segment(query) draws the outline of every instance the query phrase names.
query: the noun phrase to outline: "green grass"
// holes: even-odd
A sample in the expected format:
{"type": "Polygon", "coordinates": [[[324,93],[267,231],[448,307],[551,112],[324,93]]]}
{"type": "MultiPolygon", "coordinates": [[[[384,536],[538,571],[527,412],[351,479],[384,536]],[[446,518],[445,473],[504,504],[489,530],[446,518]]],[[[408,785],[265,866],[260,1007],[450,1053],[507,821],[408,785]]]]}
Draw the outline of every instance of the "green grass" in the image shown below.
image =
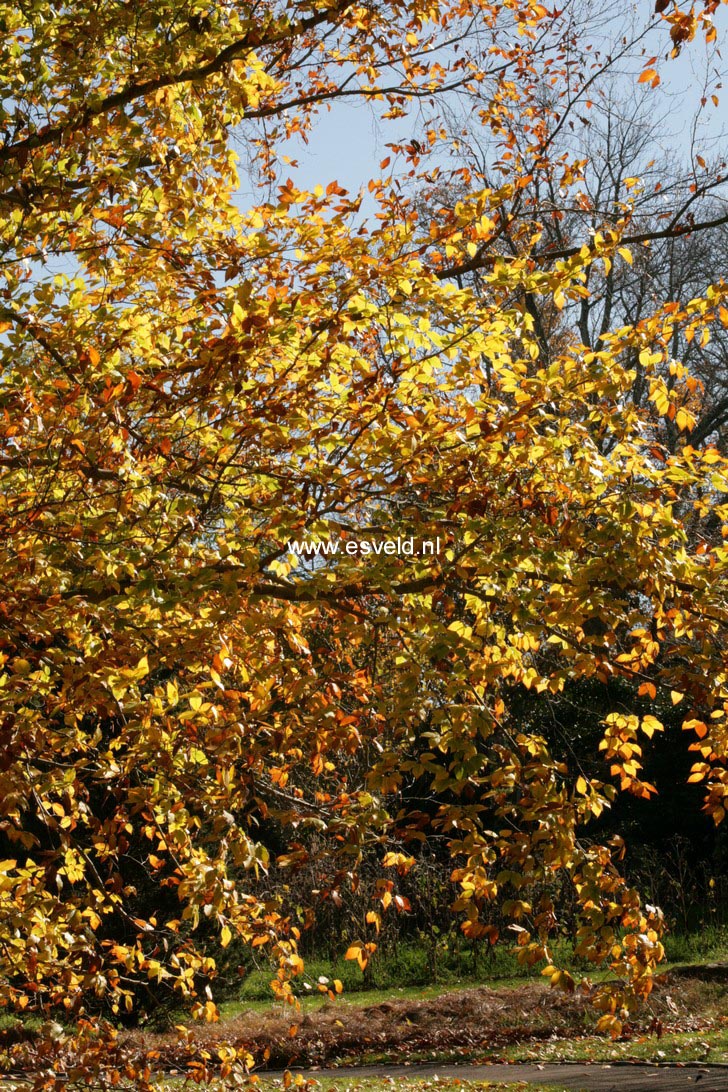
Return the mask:
{"type": "Polygon", "coordinates": [[[668,933],[664,941],[667,965],[703,962],[728,962],[728,926],[706,925],[700,932],[688,934],[668,933]]]}
{"type": "MultiPolygon", "coordinates": [[[[355,991],[350,994],[346,993],[338,996],[337,1004],[363,1007],[380,1004],[386,1001],[406,999],[419,999],[436,997],[457,987],[459,984],[423,986],[393,987],[355,991]]],[[[269,992],[268,998],[264,1000],[257,999],[251,1000],[243,998],[221,1003],[218,1007],[222,1018],[229,1018],[245,1011],[266,1012],[273,1007],[281,1008],[281,1003],[274,1000],[269,992]]],[[[312,991],[299,995],[299,1001],[304,1011],[314,1010],[329,1002],[328,995],[312,991]]],[[[515,984],[523,979],[515,980],[504,980],[500,985],[515,984]]],[[[473,983],[462,983],[467,986],[473,983]]]]}
{"type": "Polygon", "coordinates": [[[500,1053],[509,1062],[601,1061],[606,1062],[634,1060],[649,1062],[677,1062],[728,1063],[728,1023],[719,1028],[665,1034],[659,1039],[654,1035],[633,1038],[629,1040],[615,1042],[594,1036],[509,1046],[500,1053]]]}
{"type": "MultiPolygon", "coordinates": [[[[492,986],[514,984],[525,979],[539,977],[539,969],[520,965],[510,945],[505,944],[480,954],[476,964],[472,951],[461,947],[441,945],[437,956],[436,973],[433,979],[426,949],[416,944],[400,944],[396,951],[375,953],[368,979],[354,961],[307,958],[305,975],[293,982],[294,993],[301,999],[317,997],[317,979],[341,980],[346,998],[353,999],[353,995],[362,994],[362,1003],[375,1003],[393,996],[431,996],[431,994],[399,994],[399,990],[431,989],[439,993],[445,989],[480,984],[492,986]]],[[[678,964],[728,961],[728,926],[707,926],[697,934],[668,934],[665,939],[666,960],[665,969],[678,964]]],[[[243,980],[234,1000],[235,1011],[240,1011],[240,1005],[251,1008],[268,1007],[273,1003],[270,984],[274,971],[266,967],[252,968],[243,980]]],[[[599,970],[574,956],[572,944],[563,940],[557,940],[551,945],[554,961],[576,975],[587,974],[595,981],[601,976],[599,970]]],[[[310,1000],[305,1003],[315,1005],[323,1002],[310,1000]]]]}
{"type": "MultiPolygon", "coordinates": [[[[364,1007],[377,1005],[394,1000],[418,1000],[438,997],[453,991],[485,985],[493,989],[511,989],[523,984],[525,976],[521,975],[516,977],[500,978],[493,980],[467,980],[421,986],[391,986],[366,990],[362,989],[337,995],[335,1003],[345,1006],[364,1007]]],[[[222,1019],[231,1018],[247,1011],[263,1013],[273,1010],[285,1011],[286,1006],[274,999],[269,989],[267,997],[231,999],[217,1005],[222,1019]]],[[[303,992],[299,989],[296,994],[303,1012],[315,1010],[330,1002],[328,994],[312,990],[303,992]]],[[[532,971],[530,977],[537,981],[543,981],[538,971],[532,971]]],[[[180,1011],[180,1022],[184,1016],[180,1011]]]]}
{"type": "MultiPolygon", "coordinates": [[[[526,1083],[522,1081],[510,1082],[471,1081],[459,1079],[403,1078],[390,1078],[370,1077],[355,1079],[351,1078],[321,1077],[317,1076],[313,1085],[309,1084],[307,1088],[324,1092],[456,1092],[485,1092],[527,1092],[565,1092],[564,1086],[526,1083]]],[[[263,1092],[283,1092],[283,1083],[280,1079],[273,1080],[263,1078],[257,1086],[263,1092]]],[[[296,1092],[296,1086],[291,1084],[291,1092],[296,1092]]]]}
{"type": "MultiPolygon", "coordinates": [[[[511,983],[539,977],[539,970],[519,964],[511,946],[506,943],[481,955],[476,964],[471,953],[460,949],[442,949],[438,955],[436,976],[430,973],[426,949],[415,945],[400,945],[396,952],[377,953],[372,961],[371,974],[368,980],[355,961],[337,960],[333,962],[314,957],[305,958],[305,975],[292,983],[295,994],[301,998],[316,994],[318,978],[324,977],[333,982],[336,978],[342,982],[346,996],[363,993],[370,997],[381,993],[381,999],[390,998],[400,989],[432,988],[441,992],[444,987],[454,988],[480,984],[511,983]]],[[[273,969],[257,968],[250,971],[243,980],[235,999],[240,1002],[264,1002],[270,1005],[273,969]]],[[[574,959],[572,945],[558,939],[551,948],[554,958],[559,964],[578,970],[587,966],[574,959]]]]}

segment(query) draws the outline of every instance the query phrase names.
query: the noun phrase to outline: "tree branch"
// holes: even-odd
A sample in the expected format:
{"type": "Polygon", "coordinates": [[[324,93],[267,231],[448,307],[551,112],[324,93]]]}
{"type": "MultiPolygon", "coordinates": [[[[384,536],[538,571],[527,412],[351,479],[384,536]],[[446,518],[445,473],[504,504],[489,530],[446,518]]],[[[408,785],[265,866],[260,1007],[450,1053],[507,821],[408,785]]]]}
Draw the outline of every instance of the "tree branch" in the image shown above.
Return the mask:
{"type": "MultiPolygon", "coordinates": [[[[499,254],[477,254],[469,261],[456,265],[447,267],[436,271],[437,280],[442,280],[494,266],[499,262],[509,263],[518,260],[522,260],[524,256],[535,262],[544,263],[571,257],[579,254],[584,244],[557,249],[549,249],[528,255],[511,256],[499,254]]],[[[627,235],[615,240],[615,245],[626,245],[639,244],[661,239],[680,237],[722,226],[728,223],[728,212],[720,217],[695,223],[642,232],[634,235],[627,235]]]]}
{"type": "Polygon", "coordinates": [[[259,34],[258,28],[253,28],[242,38],[223,49],[208,63],[161,76],[138,83],[131,83],[92,106],[87,106],[76,116],[56,125],[50,125],[40,131],[0,149],[0,164],[20,159],[35,149],[55,143],[67,134],[80,131],[94,118],[118,109],[167,87],[202,80],[221,71],[225,65],[236,59],[247,50],[297,38],[327,21],[342,14],[353,4],[355,0],[338,0],[334,5],[288,26],[283,29],[278,28],[267,36],[259,34]]]}

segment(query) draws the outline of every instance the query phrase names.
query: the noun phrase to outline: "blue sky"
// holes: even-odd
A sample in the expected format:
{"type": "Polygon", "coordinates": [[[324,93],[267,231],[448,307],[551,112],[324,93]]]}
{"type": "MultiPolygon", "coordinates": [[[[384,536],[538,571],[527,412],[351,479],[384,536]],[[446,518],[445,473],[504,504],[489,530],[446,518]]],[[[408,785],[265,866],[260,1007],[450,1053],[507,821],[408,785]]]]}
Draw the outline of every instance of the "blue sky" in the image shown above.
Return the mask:
{"type": "MultiPolygon", "coordinates": [[[[373,106],[348,100],[332,101],[329,111],[324,107],[316,120],[307,145],[296,137],[282,150],[299,164],[282,168],[284,178],[290,176],[300,188],[311,189],[335,180],[353,193],[365,186],[369,179],[380,175],[379,162],[389,154],[386,144],[408,139],[422,131],[417,116],[390,121],[379,121],[373,106]]],[[[686,45],[677,59],[666,59],[670,44],[667,27],[663,24],[646,40],[643,55],[622,64],[617,84],[624,87],[625,97],[635,93],[644,97],[650,112],[663,117],[661,146],[676,163],[685,163],[690,146],[691,126],[700,102],[706,71],[710,90],[715,90],[727,66],[714,48],[707,48],[701,37],[686,45]],[[658,55],[657,67],[661,77],[660,89],[636,85],[637,77],[651,53],[658,55]]],[[[728,112],[728,78],[724,91],[718,89],[719,105],[715,107],[708,96],[707,104],[700,112],[696,150],[711,160],[721,147],[723,155],[728,154],[728,142],[724,139],[728,112]]],[[[237,201],[244,207],[261,198],[260,193],[253,195],[241,164],[241,188],[237,201]]],[[[728,10],[721,6],[715,17],[719,41],[728,41],[728,10]]],[[[635,16],[652,8],[651,0],[632,5],[635,16]]],[[[613,30],[616,25],[612,19],[605,24],[606,30],[613,30]]],[[[362,207],[367,208],[366,196],[362,207]]]]}
{"type": "MultiPolygon", "coordinates": [[[[389,154],[386,144],[410,139],[422,133],[422,122],[415,109],[412,116],[392,121],[380,121],[372,105],[347,99],[332,102],[330,109],[322,108],[306,143],[295,137],[281,151],[297,161],[298,166],[282,167],[282,178],[291,177],[299,188],[313,190],[318,183],[325,186],[334,179],[351,192],[363,191],[362,216],[373,211],[373,202],[367,199],[366,185],[369,179],[380,175],[379,162],[389,154]]],[[[667,29],[663,24],[646,44],[646,52],[622,68],[619,80],[626,97],[633,93],[643,95],[651,111],[663,117],[661,147],[656,146],[655,154],[664,153],[676,164],[685,164],[690,146],[691,123],[700,100],[703,77],[708,68],[711,86],[721,83],[721,74],[728,66],[714,50],[707,50],[701,37],[684,47],[681,57],[674,60],[664,59],[670,47],[667,29]],[[661,56],[658,65],[662,81],[657,91],[645,86],[637,87],[636,79],[651,51],[661,56]]],[[[728,157],[728,140],[724,137],[728,118],[728,77],[716,108],[708,101],[700,116],[699,141],[694,150],[701,153],[710,162],[721,152],[728,157]]],[[[238,205],[244,209],[268,199],[268,193],[252,190],[242,157],[240,166],[241,186],[236,198],[238,205]]],[[[46,266],[38,268],[38,279],[43,280],[55,273],[74,273],[76,264],[64,256],[52,256],[46,266]]],[[[715,16],[719,42],[728,43],[728,6],[721,6],[715,16]]],[[[633,6],[636,16],[652,9],[652,0],[641,0],[633,6]]],[[[600,34],[614,31],[614,20],[607,16],[602,19],[600,34]]],[[[233,133],[232,145],[243,151],[241,139],[233,133]]],[[[600,16],[590,14],[588,18],[597,26],[600,16]]]]}

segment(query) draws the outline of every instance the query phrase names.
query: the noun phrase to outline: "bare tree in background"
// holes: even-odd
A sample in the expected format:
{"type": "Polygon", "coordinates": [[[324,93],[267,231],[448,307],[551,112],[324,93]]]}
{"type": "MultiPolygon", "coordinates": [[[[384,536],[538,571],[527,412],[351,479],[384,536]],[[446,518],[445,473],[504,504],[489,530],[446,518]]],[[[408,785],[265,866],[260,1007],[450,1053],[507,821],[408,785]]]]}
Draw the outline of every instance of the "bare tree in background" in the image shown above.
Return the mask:
{"type": "MultiPolygon", "coordinates": [[[[504,155],[496,121],[485,127],[474,110],[459,118],[460,137],[452,149],[458,168],[450,175],[435,173],[431,186],[419,192],[415,201],[423,220],[431,219],[447,230],[457,200],[475,177],[495,190],[518,161],[529,164],[521,184],[500,211],[496,229],[482,246],[442,270],[442,275],[476,286],[484,294],[494,291],[490,274],[498,257],[517,261],[526,255],[537,268],[547,269],[589,245],[597,233],[614,230],[630,250],[631,259],[591,263],[582,295],[558,310],[549,294],[521,292],[520,305],[531,319],[540,344],[540,363],[547,363],[564,338],[578,339],[588,351],[600,351],[607,333],[620,325],[639,324],[661,300],[681,306],[724,277],[728,258],[728,139],[710,119],[720,84],[719,57],[707,50],[691,91],[695,109],[691,116],[680,97],[639,81],[634,59],[643,60],[650,46],[651,22],[620,22],[616,9],[607,8],[599,23],[590,12],[590,33],[596,48],[584,47],[584,14],[579,3],[568,5],[564,17],[573,30],[562,39],[573,44],[572,87],[551,87],[546,64],[532,93],[539,117],[550,121],[537,131],[526,123],[512,128],[511,150],[504,155]]],[[[725,450],[728,440],[728,329],[716,323],[709,341],[703,342],[678,327],[672,339],[671,358],[685,366],[691,376],[685,397],[696,424],[689,430],[664,417],[655,421],[655,440],[670,452],[685,442],[697,447],[710,442],[725,450]]],[[[631,399],[639,406],[648,405],[650,386],[636,351],[630,365],[636,374],[631,399]]],[[[669,391],[682,381],[680,369],[667,360],[659,369],[669,391]]],[[[450,129],[458,103],[448,104],[450,129]]]]}

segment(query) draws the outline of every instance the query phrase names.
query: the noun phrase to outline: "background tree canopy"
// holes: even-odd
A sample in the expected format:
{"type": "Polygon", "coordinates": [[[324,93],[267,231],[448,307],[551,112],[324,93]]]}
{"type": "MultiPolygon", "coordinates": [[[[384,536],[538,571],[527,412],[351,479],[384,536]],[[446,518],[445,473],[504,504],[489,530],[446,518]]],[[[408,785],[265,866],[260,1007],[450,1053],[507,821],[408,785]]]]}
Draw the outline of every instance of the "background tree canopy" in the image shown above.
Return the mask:
{"type": "MultiPolygon", "coordinates": [[[[3,142],[1,147],[0,609],[0,1001],[12,1010],[125,1014],[174,988],[215,1019],[216,954],[232,943],[270,952],[280,966],[273,987],[284,998],[301,969],[300,931],[358,886],[363,865],[380,869],[362,929],[346,953],[366,968],[384,916],[413,909],[398,887],[428,852],[448,861],[462,933],[494,942],[508,921],[525,961],[545,964],[555,985],[573,989],[572,975],[553,964],[552,940],[568,927],[583,958],[611,968],[613,982],[596,996],[609,1032],[651,987],[664,919],[619,870],[624,840],[604,820],[621,793],[645,802],[656,793],[644,765],[664,729],[667,760],[703,789],[704,809],[719,824],[728,806],[725,564],[728,287],[709,259],[725,251],[724,164],[699,153],[682,174],[651,164],[645,115],[627,125],[611,77],[617,54],[595,50],[578,3],[557,11],[530,0],[482,0],[181,4],[0,4],[3,142]],[[357,97],[394,122],[418,112],[416,135],[395,141],[369,185],[371,216],[335,181],[306,192],[285,177],[286,142],[312,126],[317,108],[338,97],[357,97]],[[348,554],[346,541],[398,539],[441,540],[439,555],[348,554]],[[231,133],[244,140],[259,200],[241,211],[231,133]],[[338,542],[339,553],[297,558],[291,543],[338,542]],[[296,907],[288,877],[313,877],[296,907]]],[[[629,81],[656,90],[666,53],[713,48],[716,1],[690,11],[666,4],[619,47],[637,65],[629,81]]]]}

